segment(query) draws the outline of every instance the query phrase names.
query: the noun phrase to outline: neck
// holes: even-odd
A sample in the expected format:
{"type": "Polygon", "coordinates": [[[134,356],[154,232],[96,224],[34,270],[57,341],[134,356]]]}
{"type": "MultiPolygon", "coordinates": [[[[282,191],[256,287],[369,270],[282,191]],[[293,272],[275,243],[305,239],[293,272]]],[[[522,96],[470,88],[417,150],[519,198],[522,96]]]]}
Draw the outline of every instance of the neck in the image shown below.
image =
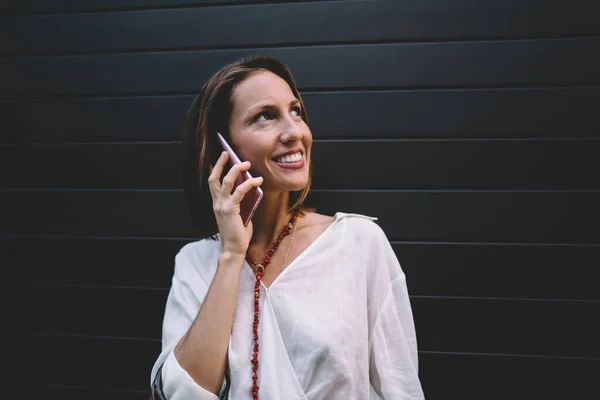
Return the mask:
{"type": "Polygon", "coordinates": [[[276,240],[283,228],[289,221],[291,215],[288,211],[289,201],[289,192],[277,192],[275,193],[265,193],[261,202],[254,215],[252,220],[253,228],[253,232],[251,244],[261,248],[268,248],[276,240]]]}

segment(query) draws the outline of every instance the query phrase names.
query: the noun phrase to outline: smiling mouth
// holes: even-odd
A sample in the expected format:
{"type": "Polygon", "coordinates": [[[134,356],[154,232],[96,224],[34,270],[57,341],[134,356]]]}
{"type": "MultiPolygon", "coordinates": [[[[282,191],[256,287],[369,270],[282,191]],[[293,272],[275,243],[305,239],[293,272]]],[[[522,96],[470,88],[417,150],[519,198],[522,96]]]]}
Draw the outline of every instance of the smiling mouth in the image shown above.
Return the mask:
{"type": "Polygon", "coordinates": [[[275,162],[283,164],[291,163],[295,163],[301,161],[302,159],[302,155],[301,151],[296,152],[296,153],[279,157],[273,159],[275,162]]]}

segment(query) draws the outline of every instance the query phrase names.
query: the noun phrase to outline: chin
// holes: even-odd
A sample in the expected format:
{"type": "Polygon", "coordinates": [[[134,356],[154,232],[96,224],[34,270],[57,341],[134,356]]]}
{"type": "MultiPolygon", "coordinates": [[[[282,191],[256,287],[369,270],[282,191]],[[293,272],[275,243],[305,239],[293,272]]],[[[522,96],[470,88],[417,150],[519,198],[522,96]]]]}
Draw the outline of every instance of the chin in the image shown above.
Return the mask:
{"type": "Polygon", "coordinates": [[[286,189],[284,190],[291,191],[299,191],[304,189],[308,184],[308,176],[306,176],[301,179],[299,179],[292,181],[287,182],[286,189]]]}
{"type": "Polygon", "coordinates": [[[286,191],[293,192],[303,190],[308,184],[308,179],[301,179],[303,180],[287,181],[283,182],[281,181],[277,181],[269,183],[265,182],[262,186],[263,190],[268,191],[277,192],[282,191],[286,191]]]}
{"type": "Polygon", "coordinates": [[[307,182],[306,184],[292,187],[293,188],[287,189],[290,192],[294,192],[303,190],[307,185],[307,182]]]}

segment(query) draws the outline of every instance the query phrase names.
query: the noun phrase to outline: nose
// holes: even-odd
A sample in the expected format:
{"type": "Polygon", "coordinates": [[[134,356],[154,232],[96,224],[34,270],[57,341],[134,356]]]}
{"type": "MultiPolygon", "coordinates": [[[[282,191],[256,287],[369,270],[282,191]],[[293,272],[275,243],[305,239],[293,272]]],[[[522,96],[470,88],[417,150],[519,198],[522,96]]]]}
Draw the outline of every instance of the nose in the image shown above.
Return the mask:
{"type": "Polygon", "coordinates": [[[280,137],[281,142],[286,143],[300,141],[304,134],[303,128],[304,124],[303,121],[295,120],[292,116],[288,116],[282,120],[281,132],[280,137]]]}

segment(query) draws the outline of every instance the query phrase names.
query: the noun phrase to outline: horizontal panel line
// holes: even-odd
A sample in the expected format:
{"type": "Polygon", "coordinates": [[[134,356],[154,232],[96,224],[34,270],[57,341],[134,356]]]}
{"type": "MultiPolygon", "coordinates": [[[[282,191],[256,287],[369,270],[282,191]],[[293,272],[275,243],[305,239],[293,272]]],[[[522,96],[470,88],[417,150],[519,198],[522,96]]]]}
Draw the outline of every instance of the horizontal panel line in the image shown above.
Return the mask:
{"type": "Polygon", "coordinates": [[[465,138],[461,137],[453,138],[379,138],[353,138],[355,137],[343,138],[345,137],[331,139],[327,138],[318,139],[314,139],[313,143],[390,143],[435,142],[435,143],[442,142],[491,142],[554,142],[558,141],[562,142],[569,141],[600,141],[600,130],[599,137],[487,137],[465,138]]]}
{"type": "Polygon", "coordinates": [[[600,304],[600,300],[572,299],[541,298],[501,297],[477,296],[464,296],[424,295],[410,295],[410,299],[455,300],[463,300],[490,301],[488,300],[497,301],[507,301],[530,302],[562,303],[571,303],[600,304]]]}
{"type": "Polygon", "coordinates": [[[545,242],[541,243],[531,242],[463,242],[441,241],[437,242],[433,241],[403,241],[391,240],[390,243],[403,245],[430,245],[435,246],[439,245],[446,246],[444,245],[459,246],[490,246],[499,247],[503,246],[510,247],[587,247],[600,247],[600,244],[586,243],[577,244],[575,243],[559,243],[545,242]]]}
{"type": "MultiPolygon", "coordinates": [[[[459,87],[455,88],[449,87],[443,87],[439,88],[431,87],[426,87],[422,89],[384,88],[370,90],[366,89],[361,90],[352,88],[348,89],[343,89],[337,88],[327,91],[321,90],[316,94],[369,94],[392,93],[421,92],[494,92],[517,91],[546,91],[576,89],[600,89],[600,85],[595,84],[591,84],[584,87],[564,85],[557,87],[542,86],[538,87],[504,86],[475,87],[459,87]]],[[[96,100],[131,99],[157,99],[173,97],[191,97],[197,95],[198,91],[173,91],[157,93],[147,92],[140,94],[130,96],[120,93],[111,96],[99,95],[87,96],[79,98],[73,96],[73,99],[89,100],[90,99],[96,100]]],[[[44,97],[42,101],[63,100],[63,97],[44,97]]],[[[315,92],[311,89],[300,90],[300,94],[315,92]]],[[[16,103],[16,100],[0,100],[0,103],[16,103]]],[[[34,98],[29,100],[36,100],[34,98]]]]}
{"type": "Polygon", "coordinates": [[[144,241],[148,240],[165,241],[194,241],[199,240],[199,238],[185,237],[181,237],[137,236],[123,236],[117,235],[113,236],[95,235],[63,234],[8,234],[4,233],[0,235],[0,239],[49,239],[70,240],[74,239],[97,240],[112,240],[116,239],[121,240],[140,240],[144,241]]]}
{"type": "MultiPolygon", "coordinates": [[[[335,189],[319,188],[311,189],[311,193],[335,193],[380,194],[384,195],[403,194],[436,194],[440,195],[447,194],[538,194],[600,194],[600,189],[506,189],[488,188],[468,189],[440,189],[435,187],[428,189],[390,189],[386,188],[376,189],[372,188],[368,189],[346,188],[335,189]]],[[[111,187],[98,187],[94,188],[82,187],[46,187],[42,186],[30,187],[22,187],[13,184],[8,187],[0,188],[0,193],[30,192],[45,193],[58,192],[82,193],[103,192],[129,192],[133,193],[138,192],[156,193],[167,192],[182,192],[182,189],[177,188],[153,187],[136,188],[128,187],[117,188],[111,187]]]]}
{"type": "Polygon", "coordinates": [[[569,194],[573,193],[582,194],[600,194],[600,190],[576,189],[537,189],[533,190],[509,189],[311,189],[310,192],[321,193],[344,193],[397,194],[471,194],[505,193],[524,194],[533,193],[545,193],[549,194],[558,193],[562,193],[569,194]]]}
{"type": "Polygon", "coordinates": [[[56,385],[34,384],[19,384],[18,388],[34,388],[57,389],[64,389],[71,390],[69,389],[80,390],[99,391],[103,391],[113,393],[126,393],[141,394],[147,396],[149,391],[136,390],[128,389],[119,389],[100,387],[75,386],[65,385],[56,385]]]}
{"type": "MultiPolygon", "coordinates": [[[[448,355],[471,356],[505,357],[532,358],[555,359],[591,361],[600,361],[600,358],[588,357],[576,357],[562,356],[540,355],[518,354],[488,353],[454,352],[429,350],[431,351],[420,350],[419,353],[429,355],[448,355]]],[[[136,341],[145,341],[161,343],[161,339],[141,338],[124,337],[104,336],[82,335],[78,334],[26,332],[0,332],[0,335],[23,336],[28,336],[59,337],[85,339],[96,340],[113,340],[136,341]]]]}
{"type": "Polygon", "coordinates": [[[568,89],[597,88],[600,80],[597,82],[574,82],[565,83],[557,82],[541,84],[529,84],[525,83],[517,85],[513,84],[470,84],[448,85],[407,85],[397,86],[391,85],[385,86],[356,86],[344,88],[322,86],[324,87],[298,88],[303,93],[352,93],[356,92],[360,93],[367,92],[410,92],[417,91],[421,92],[430,91],[474,91],[497,90],[521,90],[544,89],[568,89]]]}
{"type": "Polygon", "coordinates": [[[137,291],[151,291],[164,292],[169,290],[169,287],[159,287],[137,286],[122,286],[104,285],[82,284],[71,284],[49,283],[36,283],[24,281],[4,281],[1,285],[4,287],[49,288],[65,289],[63,288],[77,289],[110,290],[137,291]]]}
{"type": "Polygon", "coordinates": [[[363,46],[412,45],[480,43],[515,42],[559,41],[583,39],[599,39],[600,35],[568,35],[556,36],[550,35],[541,37],[483,37],[479,38],[461,37],[453,37],[445,39],[437,38],[405,40],[393,39],[367,40],[347,40],[312,42],[289,42],[255,45],[257,44],[237,45],[187,46],[175,47],[168,47],[157,49],[103,50],[93,51],[73,51],[48,54],[44,53],[12,54],[5,53],[0,55],[0,60],[20,59],[51,58],[109,55],[142,54],[160,54],[182,52],[249,50],[258,51],[272,49],[290,50],[307,48],[338,47],[363,46]]]}
{"type": "MultiPolygon", "coordinates": [[[[83,142],[79,141],[57,142],[29,142],[7,143],[0,143],[0,148],[16,148],[39,147],[47,147],[51,148],[60,147],[78,147],[108,146],[152,146],[177,145],[181,144],[181,141],[169,140],[156,140],[150,141],[146,140],[134,141],[129,140],[119,141],[109,140],[111,141],[95,141],[83,142]]],[[[317,143],[317,140],[313,141],[317,143]]]]}
{"type": "Polygon", "coordinates": [[[519,354],[488,353],[455,352],[441,351],[427,351],[421,350],[418,354],[431,355],[447,355],[470,356],[502,357],[528,358],[551,359],[570,360],[593,361],[600,361],[600,358],[592,357],[581,357],[563,356],[541,355],[519,354]]]}
{"type": "MultiPolygon", "coordinates": [[[[78,234],[24,234],[0,233],[0,240],[10,240],[15,239],[32,240],[36,239],[69,240],[120,240],[159,241],[175,241],[180,242],[197,241],[201,239],[195,237],[175,237],[153,236],[130,236],[116,235],[112,236],[100,235],[78,234]]],[[[390,244],[407,245],[449,246],[491,246],[496,247],[500,246],[533,247],[581,247],[585,248],[594,247],[600,247],[600,244],[588,243],[561,243],[543,242],[537,243],[533,242],[480,242],[430,241],[406,241],[390,240],[390,244]]]]}
{"type": "MultiPolygon", "coordinates": [[[[362,94],[395,93],[418,92],[480,92],[535,91],[553,91],[573,89],[600,89],[600,85],[596,84],[578,85],[580,84],[566,84],[558,86],[546,85],[533,86],[501,85],[479,86],[481,87],[459,85],[453,86],[430,86],[419,88],[394,87],[370,89],[366,86],[364,89],[350,88],[346,89],[342,88],[331,88],[330,90],[320,89],[305,89],[300,91],[300,94],[307,93],[317,92],[317,94],[362,94]]],[[[155,97],[162,97],[161,94],[155,97]]]]}
{"type": "MultiPolygon", "coordinates": [[[[523,143],[524,142],[561,142],[600,141],[600,130],[598,136],[578,137],[547,137],[539,136],[467,137],[459,136],[449,138],[445,136],[438,136],[434,135],[428,136],[422,136],[424,135],[395,137],[371,135],[350,135],[346,136],[339,134],[319,134],[319,138],[312,141],[316,143],[431,143],[444,143],[448,142],[452,143],[507,142],[523,143]]],[[[2,138],[0,138],[0,149],[5,148],[53,147],[64,147],[108,145],[177,145],[181,144],[181,140],[164,139],[166,140],[145,140],[133,141],[128,139],[121,141],[112,139],[108,140],[100,140],[94,139],[87,141],[83,141],[79,140],[75,141],[51,141],[47,142],[27,141],[8,141],[2,142],[2,138]]]]}
{"type": "Polygon", "coordinates": [[[0,188],[0,193],[23,192],[43,192],[47,193],[56,192],[120,192],[144,192],[153,193],[160,192],[158,193],[177,192],[182,192],[182,189],[164,189],[166,188],[154,189],[151,188],[147,189],[119,189],[97,188],[88,188],[84,189],[76,188],[58,188],[24,189],[14,189],[0,188]]]}
{"type": "MultiPolygon", "coordinates": [[[[1,286],[8,287],[21,287],[36,289],[36,288],[77,289],[108,290],[138,291],[145,292],[149,291],[162,292],[169,292],[169,287],[120,286],[104,285],[82,284],[67,284],[45,283],[31,283],[24,281],[7,281],[1,286]]],[[[410,295],[410,299],[448,300],[501,301],[533,302],[552,303],[569,303],[600,304],[600,300],[567,299],[545,298],[522,298],[479,296],[460,296],[430,295],[410,295]]]]}
{"type": "Polygon", "coordinates": [[[151,338],[133,337],[111,336],[86,335],[82,334],[62,333],[40,332],[26,332],[4,331],[0,331],[0,335],[21,336],[63,337],[68,338],[78,338],[100,340],[118,340],[133,341],[156,342],[161,342],[161,338],[151,338]]]}
{"type": "MultiPolygon", "coordinates": [[[[313,143],[382,143],[430,143],[428,142],[441,143],[449,142],[453,143],[492,142],[578,142],[582,141],[589,142],[600,142],[600,132],[598,137],[503,137],[453,138],[384,138],[378,137],[370,138],[342,137],[314,139],[313,143]]],[[[181,140],[145,140],[133,141],[129,140],[117,141],[112,140],[98,141],[35,142],[0,143],[0,148],[17,148],[40,147],[75,147],[82,146],[86,147],[101,146],[148,146],[181,145],[181,140]]]]}
{"type": "Polygon", "coordinates": [[[20,12],[16,10],[6,10],[4,14],[21,17],[38,16],[49,16],[97,14],[107,13],[138,11],[155,11],[177,9],[215,8],[221,7],[242,6],[281,4],[308,3],[321,2],[342,2],[348,0],[267,0],[229,1],[225,0],[217,3],[192,4],[186,3],[169,5],[165,4],[158,6],[140,6],[122,7],[100,8],[92,8],[81,10],[40,11],[36,12],[20,12]]]}
{"type": "MultiPolygon", "coordinates": [[[[600,89],[600,85],[595,81],[594,83],[518,85],[478,85],[416,86],[401,86],[371,87],[367,86],[342,88],[338,87],[306,88],[299,88],[301,95],[306,94],[366,94],[389,93],[426,92],[456,92],[519,91],[581,89],[600,89]]],[[[125,92],[93,94],[85,94],[79,93],[59,95],[55,94],[46,96],[32,97],[25,97],[16,99],[2,98],[0,102],[9,103],[44,101],[85,100],[100,100],[150,98],[155,98],[189,96],[196,96],[199,91],[192,91],[130,92],[125,92]]]]}
{"type": "MultiPolygon", "coordinates": [[[[522,194],[600,194],[600,189],[533,189],[529,190],[515,189],[311,189],[310,193],[342,193],[375,194],[497,194],[505,193],[522,194]]],[[[144,189],[132,188],[29,188],[0,188],[0,193],[26,193],[30,192],[53,193],[91,193],[96,192],[105,193],[112,192],[137,193],[141,192],[156,193],[182,192],[182,189],[155,188],[146,188],[144,189]]]]}

